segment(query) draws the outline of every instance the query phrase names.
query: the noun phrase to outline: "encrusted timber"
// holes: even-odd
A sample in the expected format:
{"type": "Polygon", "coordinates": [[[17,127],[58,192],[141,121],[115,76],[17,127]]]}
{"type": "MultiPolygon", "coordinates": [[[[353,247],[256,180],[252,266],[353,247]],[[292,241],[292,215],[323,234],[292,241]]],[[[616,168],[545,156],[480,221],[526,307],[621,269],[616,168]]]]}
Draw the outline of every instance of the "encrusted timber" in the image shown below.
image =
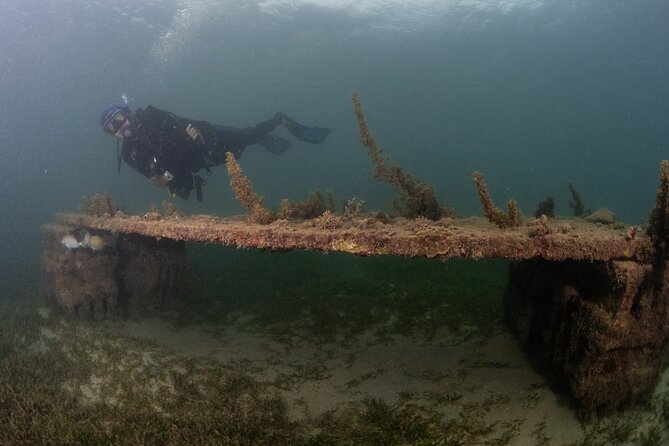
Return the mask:
{"type": "Polygon", "coordinates": [[[185,243],[169,239],[149,237],[133,234],[122,234],[118,236],[117,248],[119,259],[119,265],[117,269],[117,275],[120,291],[120,298],[121,304],[126,314],[135,315],[146,315],[169,308],[176,302],[186,287],[187,263],[185,243]]]}
{"type": "Polygon", "coordinates": [[[368,225],[368,218],[365,224],[334,229],[308,225],[309,221],[264,225],[252,223],[245,218],[219,218],[207,215],[186,217],[150,219],[139,216],[94,217],[80,214],[56,214],[56,220],[64,224],[98,230],[191,242],[220,244],[240,247],[278,250],[297,249],[346,252],[363,255],[391,255],[438,258],[504,258],[512,260],[525,260],[539,258],[561,261],[571,259],[593,261],[606,261],[619,258],[632,259],[647,259],[652,249],[648,237],[641,234],[630,240],[620,233],[599,228],[590,229],[578,222],[567,234],[556,230],[544,236],[530,236],[524,228],[501,230],[481,219],[453,220],[453,226],[445,227],[435,223],[413,228],[398,221],[387,224],[368,225]]]}
{"type": "Polygon", "coordinates": [[[86,231],[76,226],[52,224],[42,226],[43,241],[41,293],[45,299],[54,303],[68,313],[78,317],[97,320],[105,318],[145,314],[166,309],[175,302],[185,287],[187,271],[186,264],[185,243],[172,240],[122,234],[115,238],[105,231],[97,230],[96,235],[104,235],[107,240],[116,242],[99,251],[82,248],[71,250],[63,246],[60,241],[64,235],[69,234],[81,239],[86,231]]]}
{"type": "Polygon", "coordinates": [[[589,262],[577,261],[557,262],[535,260],[512,263],[505,298],[505,313],[521,344],[528,349],[541,352],[545,358],[564,378],[578,403],[580,416],[585,419],[596,413],[606,413],[643,399],[655,386],[669,333],[667,275],[667,268],[655,268],[651,265],[628,261],[589,262]]]}
{"type": "Polygon", "coordinates": [[[97,252],[86,249],[71,250],[63,246],[60,241],[66,234],[75,235],[80,240],[83,235],[76,227],[63,225],[51,224],[42,226],[43,250],[41,257],[41,294],[46,300],[54,303],[70,314],[88,319],[101,319],[120,314],[118,287],[115,272],[117,261],[115,253],[109,249],[97,252]]]}

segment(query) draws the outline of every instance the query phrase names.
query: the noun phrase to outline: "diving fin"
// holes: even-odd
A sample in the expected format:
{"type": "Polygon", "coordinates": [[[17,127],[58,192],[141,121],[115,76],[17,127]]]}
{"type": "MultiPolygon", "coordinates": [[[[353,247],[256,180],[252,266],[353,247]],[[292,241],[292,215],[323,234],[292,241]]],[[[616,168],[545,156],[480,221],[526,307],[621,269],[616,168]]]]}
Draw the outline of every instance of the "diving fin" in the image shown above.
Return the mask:
{"type": "Polygon", "coordinates": [[[286,151],[292,145],[291,142],[284,139],[276,135],[268,134],[260,141],[257,143],[273,154],[280,155],[286,151]]]}
{"type": "Polygon", "coordinates": [[[292,119],[286,117],[283,124],[288,131],[296,138],[309,143],[317,144],[323,142],[333,129],[316,127],[308,127],[298,123],[292,119]]]}

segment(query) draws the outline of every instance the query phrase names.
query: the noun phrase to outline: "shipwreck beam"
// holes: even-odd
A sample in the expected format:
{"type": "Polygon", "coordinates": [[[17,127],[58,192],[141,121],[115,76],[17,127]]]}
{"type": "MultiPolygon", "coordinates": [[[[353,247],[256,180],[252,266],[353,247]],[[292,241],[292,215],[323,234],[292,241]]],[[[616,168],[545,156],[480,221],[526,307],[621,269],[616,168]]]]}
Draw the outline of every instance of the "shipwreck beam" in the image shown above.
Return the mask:
{"type": "Polygon", "coordinates": [[[361,255],[384,255],[415,256],[446,259],[451,258],[504,258],[512,260],[542,259],[559,261],[570,260],[605,261],[617,259],[645,261],[650,257],[651,247],[648,236],[629,237],[626,232],[578,220],[559,219],[538,231],[532,225],[501,230],[482,218],[444,219],[434,222],[425,219],[411,220],[399,218],[385,224],[371,216],[344,221],[338,228],[319,227],[317,221],[291,222],[280,220],[268,225],[254,224],[243,218],[220,218],[211,216],[165,217],[153,213],[142,216],[121,215],[110,217],[96,217],[79,214],[58,214],[56,218],[60,223],[92,229],[182,241],[220,244],[240,247],[278,250],[293,249],[346,252],[361,255]]]}
{"type": "Polygon", "coordinates": [[[505,298],[506,315],[522,346],[528,349],[538,349],[554,370],[564,377],[579,404],[581,416],[622,407],[647,396],[656,382],[669,333],[669,269],[665,263],[653,262],[653,248],[649,237],[634,228],[617,228],[589,223],[580,219],[535,219],[523,226],[501,229],[482,218],[427,220],[390,219],[383,214],[366,214],[350,217],[328,216],[299,222],[280,220],[264,225],[252,223],[243,217],[221,218],[210,216],[166,216],[150,212],[142,216],[130,216],[120,213],[114,216],[96,217],[78,214],[59,214],[56,218],[59,224],[45,227],[44,282],[67,311],[76,311],[80,302],[97,317],[97,300],[103,300],[104,309],[147,307],[160,309],[174,295],[186,270],[184,242],[211,243],[263,249],[337,251],[360,255],[389,255],[440,258],[504,258],[512,260],[505,298]],[[115,261],[112,253],[69,252],[57,242],[66,232],[118,233],[118,241],[113,249],[119,260],[115,261]],[[124,265],[130,273],[112,275],[113,264],[124,265]],[[148,264],[153,265],[150,275],[145,269],[148,264]],[[100,290],[100,283],[109,285],[100,290]]]}

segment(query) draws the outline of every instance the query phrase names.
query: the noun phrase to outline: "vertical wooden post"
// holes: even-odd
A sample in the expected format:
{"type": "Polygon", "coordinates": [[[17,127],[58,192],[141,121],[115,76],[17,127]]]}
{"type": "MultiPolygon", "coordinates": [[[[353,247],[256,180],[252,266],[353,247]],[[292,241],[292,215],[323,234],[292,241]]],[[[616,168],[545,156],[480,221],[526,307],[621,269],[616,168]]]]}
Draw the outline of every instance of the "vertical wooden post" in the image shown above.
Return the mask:
{"type": "Polygon", "coordinates": [[[96,235],[102,236],[106,243],[105,247],[98,251],[84,247],[69,249],[60,242],[65,235],[70,235],[79,240],[83,239],[85,231],[72,226],[49,224],[42,227],[44,247],[41,260],[42,276],[41,293],[47,299],[55,303],[68,313],[79,317],[91,319],[103,319],[109,317],[144,315],[169,308],[185,289],[187,266],[184,242],[133,235],[120,235],[115,239],[111,234],[96,230],[96,235]]]}
{"type": "Polygon", "coordinates": [[[176,241],[169,239],[158,239],[137,235],[119,235],[117,246],[118,256],[117,276],[120,290],[120,301],[127,314],[134,315],[148,315],[168,308],[176,302],[180,294],[184,292],[187,274],[187,262],[184,242],[176,241]]]}
{"type": "Polygon", "coordinates": [[[84,232],[70,226],[51,224],[42,226],[43,250],[41,258],[41,268],[42,272],[41,293],[43,297],[55,303],[68,313],[87,319],[101,319],[121,314],[118,298],[118,286],[114,272],[118,258],[113,249],[104,249],[100,251],[94,251],[88,248],[67,249],[60,241],[67,235],[75,237],[81,241],[84,237],[84,232]]]}
{"type": "Polygon", "coordinates": [[[668,337],[668,304],[666,268],[658,272],[652,265],[628,261],[591,262],[581,261],[552,262],[541,260],[515,262],[511,264],[509,281],[505,295],[505,310],[507,318],[523,347],[541,352],[544,357],[566,380],[573,395],[579,403],[581,417],[586,418],[595,413],[609,411],[641,399],[652,390],[658,377],[662,356],[668,337]]]}

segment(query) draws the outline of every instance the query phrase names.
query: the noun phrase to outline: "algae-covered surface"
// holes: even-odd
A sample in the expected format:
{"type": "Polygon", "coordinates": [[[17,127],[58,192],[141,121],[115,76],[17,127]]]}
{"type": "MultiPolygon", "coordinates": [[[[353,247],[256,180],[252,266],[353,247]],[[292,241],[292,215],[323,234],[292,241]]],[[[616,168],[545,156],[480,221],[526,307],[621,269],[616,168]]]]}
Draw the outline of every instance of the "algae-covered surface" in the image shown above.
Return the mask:
{"type": "Polygon", "coordinates": [[[501,258],[519,260],[542,258],[548,260],[589,260],[634,259],[647,262],[650,255],[650,239],[634,226],[594,223],[579,218],[533,219],[512,228],[501,229],[481,217],[453,218],[447,217],[434,221],[422,217],[413,219],[391,218],[382,213],[365,213],[344,219],[325,212],[321,217],[302,220],[276,220],[270,224],[258,224],[243,215],[223,218],[210,215],[183,216],[179,215],[162,216],[156,212],[149,212],[143,215],[129,215],[121,213],[96,217],[82,214],[56,214],[58,222],[76,227],[184,241],[220,244],[248,248],[283,250],[297,249],[342,252],[364,255],[393,255],[447,259],[454,258],[501,258]],[[338,225],[330,225],[336,218],[338,225]]]}
{"type": "Polygon", "coordinates": [[[192,271],[191,288],[177,307],[161,314],[99,323],[68,318],[38,300],[36,292],[29,290],[1,311],[0,338],[0,444],[133,444],[452,445],[555,445],[662,444],[668,439],[669,389],[665,373],[649,403],[581,425],[567,391],[532,359],[521,352],[502,322],[502,295],[507,278],[506,260],[439,260],[292,252],[271,252],[199,245],[188,247],[192,271]]]}

